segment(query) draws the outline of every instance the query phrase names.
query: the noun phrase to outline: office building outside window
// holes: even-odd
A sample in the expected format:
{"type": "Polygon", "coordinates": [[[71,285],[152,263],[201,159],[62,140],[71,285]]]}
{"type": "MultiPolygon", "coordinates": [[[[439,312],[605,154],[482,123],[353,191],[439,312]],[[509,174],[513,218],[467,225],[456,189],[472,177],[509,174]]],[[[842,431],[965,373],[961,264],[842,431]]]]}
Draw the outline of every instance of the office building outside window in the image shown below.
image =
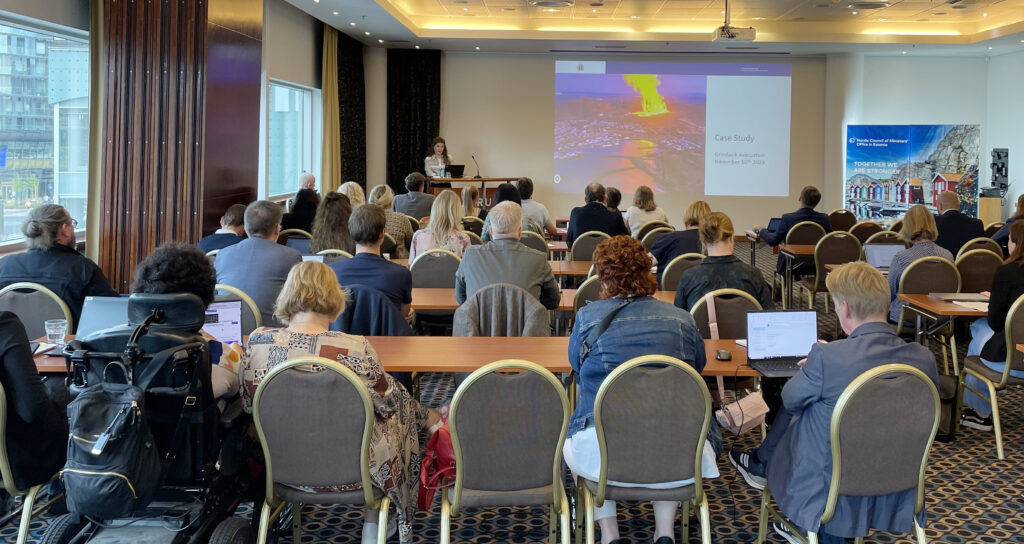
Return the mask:
{"type": "Polygon", "coordinates": [[[304,172],[311,172],[316,176],[319,187],[320,124],[319,115],[319,91],[272,80],[269,86],[269,104],[266,146],[267,167],[266,182],[266,195],[271,198],[289,195],[296,191],[299,175],[304,172]]]}

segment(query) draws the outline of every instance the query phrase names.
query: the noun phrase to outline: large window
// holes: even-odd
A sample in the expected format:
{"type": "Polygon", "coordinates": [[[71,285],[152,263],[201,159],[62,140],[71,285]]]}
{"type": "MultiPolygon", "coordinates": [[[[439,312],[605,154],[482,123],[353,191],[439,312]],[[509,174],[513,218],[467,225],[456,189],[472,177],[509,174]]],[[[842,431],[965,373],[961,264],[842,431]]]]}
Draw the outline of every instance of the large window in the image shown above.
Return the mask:
{"type": "Polygon", "coordinates": [[[311,172],[319,179],[320,130],[319,121],[319,91],[272,80],[269,87],[267,135],[266,195],[271,198],[295,193],[300,173],[311,172]]]}
{"type": "Polygon", "coordinates": [[[0,22],[0,215],[0,241],[22,239],[21,226],[30,208],[43,203],[57,203],[65,207],[81,225],[85,224],[87,199],[89,59],[88,42],[81,39],[10,26],[0,22]]]}

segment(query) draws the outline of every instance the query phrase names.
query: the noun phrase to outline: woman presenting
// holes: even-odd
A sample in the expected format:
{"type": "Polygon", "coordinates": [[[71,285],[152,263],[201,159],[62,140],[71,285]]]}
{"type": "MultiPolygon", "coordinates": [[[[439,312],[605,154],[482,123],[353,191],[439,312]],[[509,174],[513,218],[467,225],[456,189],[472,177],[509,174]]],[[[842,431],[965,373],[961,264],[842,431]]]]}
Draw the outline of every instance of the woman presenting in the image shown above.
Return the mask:
{"type": "MultiPolygon", "coordinates": [[[[436,137],[432,142],[429,155],[425,158],[424,169],[424,174],[429,178],[438,178],[442,177],[442,170],[445,170],[447,166],[452,164],[452,160],[448,152],[445,140],[440,137],[436,137]]],[[[450,187],[450,183],[441,183],[431,182],[431,186],[438,187],[450,187]]]]}

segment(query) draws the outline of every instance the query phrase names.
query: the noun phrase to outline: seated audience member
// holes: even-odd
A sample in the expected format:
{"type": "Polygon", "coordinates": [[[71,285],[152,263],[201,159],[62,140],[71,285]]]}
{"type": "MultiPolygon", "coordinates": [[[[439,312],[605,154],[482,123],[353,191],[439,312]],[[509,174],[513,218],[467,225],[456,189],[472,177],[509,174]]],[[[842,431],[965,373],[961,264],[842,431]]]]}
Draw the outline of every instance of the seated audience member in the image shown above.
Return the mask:
{"type": "Polygon", "coordinates": [[[373,188],[369,194],[369,202],[378,205],[383,208],[386,216],[386,224],[385,231],[396,241],[395,258],[408,258],[408,250],[414,232],[407,217],[392,210],[394,194],[391,188],[384,183],[373,188]]]}
{"type": "Polygon", "coordinates": [[[487,210],[479,206],[479,189],[471,185],[463,188],[461,194],[464,212],[464,217],[477,217],[482,220],[486,220],[487,210]]]}
{"type": "Polygon", "coordinates": [[[354,181],[349,181],[342,184],[336,191],[347,196],[351,204],[353,209],[365,203],[365,194],[361,185],[354,181]]]}
{"type": "MultiPolygon", "coordinates": [[[[326,195],[318,208],[314,219],[311,233],[310,252],[314,254],[327,249],[338,249],[352,254],[355,250],[355,244],[349,232],[349,221],[352,211],[352,207],[347,197],[343,193],[333,192],[326,195]]],[[[408,225],[408,220],[403,219],[408,225]]]]}
{"type": "MultiPolygon", "coordinates": [[[[197,295],[207,307],[214,301],[216,278],[215,270],[205,255],[194,246],[175,242],[168,242],[160,246],[137,266],[131,292],[151,294],[171,294],[184,293],[197,295]]],[[[239,379],[238,375],[241,346],[225,344],[205,334],[210,341],[211,383],[215,399],[235,395],[239,389],[239,379]]]]}
{"type": "Polygon", "coordinates": [[[241,242],[244,238],[244,214],[246,206],[242,204],[234,204],[228,208],[224,214],[220,219],[221,228],[209,235],[203,238],[197,243],[197,247],[205,253],[216,250],[241,242]]]}
{"type": "MultiPolygon", "coordinates": [[[[821,199],[821,192],[815,186],[807,186],[802,189],[798,202],[800,207],[794,212],[783,214],[781,222],[777,230],[773,232],[768,231],[759,225],[755,225],[752,230],[758,234],[762,240],[773,247],[786,242],[787,235],[792,227],[801,222],[808,221],[814,222],[822,226],[826,233],[832,231],[828,215],[814,210],[821,199]]],[[[785,258],[779,254],[776,270],[780,275],[785,272],[785,258]]]]}
{"type": "MultiPolygon", "coordinates": [[[[509,183],[503,183],[496,187],[492,205],[492,209],[502,202],[509,201],[513,202],[520,206],[522,201],[518,189],[513,185],[509,183]]],[[[523,214],[521,223],[524,231],[534,232],[543,236],[542,226],[523,214]]],[[[488,243],[492,238],[489,219],[485,218],[482,228],[481,240],[488,243]]]]}
{"type": "Polygon", "coordinates": [[[570,249],[577,237],[589,231],[598,231],[613,236],[630,234],[620,213],[608,209],[605,205],[606,196],[604,186],[599,183],[590,183],[585,190],[585,206],[575,208],[571,211],[567,231],[566,241],[570,249]]]}
{"type": "Polygon", "coordinates": [[[955,256],[964,244],[975,238],[984,237],[984,225],[981,220],[969,217],[960,211],[960,199],[953,191],[945,191],[936,196],[935,203],[938,213],[935,218],[938,234],[935,243],[948,251],[955,256]]]}
{"type": "Polygon", "coordinates": [[[416,231],[413,236],[410,251],[410,265],[421,254],[432,249],[445,249],[451,251],[461,258],[465,250],[471,243],[469,236],[462,231],[462,210],[457,195],[451,190],[443,190],[434,201],[430,213],[430,220],[427,227],[416,231]]]}
{"type": "Polygon", "coordinates": [[[920,258],[935,256],[944,258],[952,261],[955,257],[947,250],[934,243],[938,235],[934,217],[925,206],[919,204],[911,207],[904,216],[903,226],[899,233],[899,237],[904,241],[913,245],[909,248],[898,252],[893,258],[889,268],[888,278],[891,294],[891,305],[889,318],[893,323],[898,321],[902,304],[897,295],[901,278],[904,271],[911,263],[920,258]]]}
{"type": "Polygon", "coordinates": [[[608,187],[606,190],[606,207],[610,210],[621,215],[622,212],[619,207],[621,203],[622,195],[620,190],[614,187],[608,187]]]}
{"type": "MultiPolygon", "coordinates": [[[[299,190],[305,189],[316,190],[316,178],[310,173],[304,172],[299,175],[299,190]]],[[[287,201],[287,209],[291,209],[295,202],[295,196],[287,201]]]]}
{"type": "Polygon", "coordinates": [[[522,177],[517,180],[516,187],[520,194],[523,215],[531,220],[541,227],[552,237],[556,236],[557,232],[556,227],[545,205],[532,199],[534,189],[534,185],[531,179],[527,177],[522,177]]]}
{"type": "MultiPolygon", "coordinates": [[[[374,485],[385,493],[397,507],[398,529],[401,543],[412,543],[412,523],[416,505],[419,464],[421,460],[418,435],[421,430],[435,431],[440,425],[440,415],[417,401],[381,367],[378,355],[365,337],[329,330],[329,326],[343,311],[346,299],[331,270],[323,263],[311,261],[300,263],[291,270],[275,304],[275,313],[286,328],[259,328],[251,334],[243,352],[241,392],[247,412],[252,412],[252,399],[263,377],[279,364],[294,358],[313,355],[336,361],[354,372],[363,380],[373,402],[375,415],[369,458],[369,472],[374,485]]],[[[362,542],[377,542],[377,512],[366,509],[362,542]]],[[[321,490],[321,486],[298,486],[303,491],[321,490]]],[[[328,487],[324,492],[339,492],[343,490],[328,487]]],[[[312,372],[323,371],[316,366],[308,368],[312,372]]],[[[338,482],[322,482],[327,487],[338,482]]]]}
{"type": "Polygon", "coordinates": [[[708,293],[717,289],[730,288],[737,289],[751,294],[765,310],[773,308],[772,289],[758,269],[739,260],[733,253],[734,246],[733,225],[728,216],[721,212],[714,212],[702,219],[698,230],[708,255],[700,264],[689,269],[683,273],[676,289],[675,306],[691,311],[694,304],[708,293]]]}
{"type": "Polygon", "coordinates": [[[505,201],[493,207],[488,218],[492,242],[467,248],[456,273],[456,300],[461,304],[479,290],[493,284],[502,283],[515,285],[528,291],[548,309],[556,309],[560,301],[560,291],[554,277],[546,254],[528,247],[520,242],[522,231],[522,209],[512,201],[505,201]]]}
{"type": "Polygon", "coordinates": [[[99,267],[76,250],[75,228],[78,224],[63,207],[55,204],[45,204],[31,209],[21,227],[29,248],[27,252],[8,255],[0,260],[0,288],[18,282],[32,282],[41,284],[54,292],[68,305],[76,328],[85,296],[118,296],[117,291],[113,290],[99,267]]]}
{"type": "MultiPolygon", "coordinates": [[[[1006,318],[1010,308],[1019,297],[1024,294],[1024,222],[1015,222],[1009,230],[1008,244],[1010,255],[1002,266],[996,270],[991,289],[988,310],[988,317],[976,320],[971,325],[972,338],[967,351],[967,356],[980,356],[985,365],[997,372],[1002,372],[1005,364],[1008,348],[1004,330],[1006,318]]],[[[992,431],[991,404],[965,387],[963,394],[964,407],[961,421],[962,425],[980,430],[992,431]]],[[[964,385],[985,392],[987,388],[982,381],[970,374],[965,374],[964,385]]],[[[1024,377],[1024,371],[1011,369],[1011,375],[1018,378],[1024,377]]]]}
{"type": "Polygon", "coordinates": [[[332,262],[329,266],[335,272],[338,282],[343,286],[360,284],[372,287],[384,293],[406,317],[411,317],[412,287],[412,277],[408,268],[384,259],[380,254],[380,249],[384,239],[387,219],[383,208],[374,204],[359,206],[352,214],[348,226],[356,245],[354,258],[332,262]]]}
{"type": "Polygon", "coordinates": [[[423,192],[425,180],[424,176],[418,172],[414,172],[405,177],[405,184],[408,191],[407,194],[395,195],[393,207],[396,212],[419,219],[430,215],[435,196],[423,192]]]}
{"type": "Polygon", "coordinates": [[[647,186],[641,185],[637,189],[634,195],[633,205],[627,209],[625,218],[630,231],[630,235],[636,237],[643,225],[651,221],[661,221],[667,223],[668,219],[663,209],[655,203],[653,190],[647,186]]]}
{"type": "Polygon", "coordinates": [[[684,229],[664,235],[652,246],[650,251],[657,263],[657,279],[660,285],[662,275],[673,259],[686,253],[702,253],[702,247],[698,228],[701,220],[712,212],[706,201],[695,201],[688,206],[683,215],[684,229]]]}
{"type": "Polygon", "coordinates": [[[252,203],[247,207],[244,218],[245,228],[248,238],[241,242],[223,249],[217,254],[215,264],[217,283],[230,285],[241,290],[251,297],[260,310],[264,325],[275,323],[273,315],[273,304],[292,266],[303,261],[299,251],[276,243],[281,227],[281,207],[271,201],[261,200],[252,203]]]}
{"type": "Polygon", "coordinates": [[[1007,245],[1009,237],[1009,229],[1014,222],[1024,216],[1024,193],[1018,197],[1014,213],[1007,219],[1005,223],[991,238],[1005,248],[1007,245]]]}
{"type": "Polygon", "coordinates": [[[7,453],[12,472],[14,486],[23,490],[45,483],[65,465],[68,439],[68,418],[65,406],[57,400],[51,399],[37,370],[24,326],[14,313],[0,310],[0,380],[6,396],[6,434],[0,438],[6,441],[7,453]]]}
{"type": "Polygon", "coordinates": [[[297,192],[293,203],[289,212],[282,215],[281,226],[282,230],[293,229],[299,229],[309,233],[312,228],[314,217],[321,200],[318,194],[312,189],[302,189],[297,192]]]}
{"type": "MultiPolygon", "coordinates": [[[[839,496],[835,517],[825,525],[819,525],[831,477],[830,421],[834,407],[847,386],[861,374],[878,366],[895,362],[912,366],[922,371],[937,384],[938,378],[934,355],[920,344],[904,342],[886,321],[888,298],[885,280],[880,272],[864,262],[852,262],[833,271],[825,278],[840,324],[849,338],[812,346],[798,373],[785,384],[782,393],[783,405],[761,446],[751,451],[731,450],[729,460],[751,486],[762,490],[767,483],[782,513],[803,531],[817,531],[821,543],[843,543],[845,538],[865,536],[867,526],[886,532],[911,532],[916,495],[914,489],[881,496],[839,496]]],[[[794,536],[778,522],[774,528],[791,543],[794,536]]]]}
{"type": "MultiPolygon", "coordinates": [[[[578,311],[569,342],[569,361],[579,377],[579,397],[572,415],[563,451],[566,464],[573,473],[595,481],[599,478],[601,459],[594,422],[594,402],[598,390],[609,374],[624,362],[639,356],[658,354],[667,354],[687,362],[700,372],[705,364],[704,344],[693,319],[689,313],[652,297],[656,289],[651,260],[641,242],[626,236],[617,236],[598,245],[594,253],[596,273],[602,286],[601,300],[591,302],[578,311]],[[619,310],[604,333],[599,336],[584,359],[581,350],[585,339],[595,327],[600,327],[605,316],[617,309],[619,310]]],[[[677,505],[676,501],[653,501],[656,525],[654,534],[655,544],[672,544],[673,526],[677,505]]],[[[619,542],[615,502],[606,499],[602,506],[595,507],[595,518],[600,526],[602,544],[619,542]]],[[[719,476],[712,448],[705,444],[702,472],[704,478],[710,479],[719,476]]],[[[643,483],[644,487],[673,488],[692,484],[692,480],[658,483],[643,483]]]]}

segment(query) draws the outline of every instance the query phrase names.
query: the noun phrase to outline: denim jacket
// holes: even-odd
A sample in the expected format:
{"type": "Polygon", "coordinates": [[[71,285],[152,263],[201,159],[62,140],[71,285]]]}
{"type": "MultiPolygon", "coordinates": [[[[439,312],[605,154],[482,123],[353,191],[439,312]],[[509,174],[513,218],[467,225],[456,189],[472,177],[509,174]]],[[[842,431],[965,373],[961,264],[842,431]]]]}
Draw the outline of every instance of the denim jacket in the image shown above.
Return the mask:
{"type": "Polygon", "coordinates": [[[687,362],[700,372],[705,364],[704,343],[691,315],[686,311],[648,296],[636,299],[617,314],[609,327],[593,345],[585,361],[580,361],[581,348],[584,340],[594,327],[599,327],[604,316],[623,303],[624,299],[610,299],[591,302],[578,311],[569,342],[569,362],[578,375],[579,385],[579,399],[571,419],[568,437],[594,423],[593,411],[596,394],[604,380],[617,366],[635,357],[647,355],[668,355],[687,362]]]}

